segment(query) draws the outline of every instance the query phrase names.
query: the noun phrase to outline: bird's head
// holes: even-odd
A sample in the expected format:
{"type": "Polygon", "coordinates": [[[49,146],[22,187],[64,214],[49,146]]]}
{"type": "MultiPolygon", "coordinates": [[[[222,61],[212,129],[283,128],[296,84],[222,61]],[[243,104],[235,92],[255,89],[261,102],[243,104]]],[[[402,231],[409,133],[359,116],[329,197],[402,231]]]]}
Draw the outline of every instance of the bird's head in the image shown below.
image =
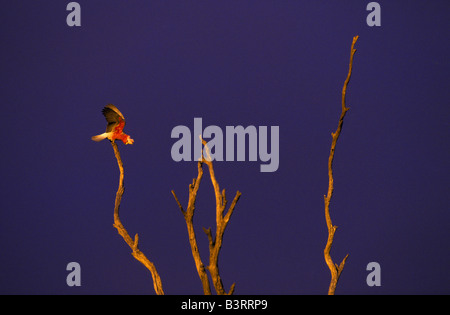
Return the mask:
{"type": "Polygon", "coordinates": [[[134,142],[133,138],[132,140],[130,136],[128,136],[125,143],[126,145],[129,144],[133,144],[134,142]]]}

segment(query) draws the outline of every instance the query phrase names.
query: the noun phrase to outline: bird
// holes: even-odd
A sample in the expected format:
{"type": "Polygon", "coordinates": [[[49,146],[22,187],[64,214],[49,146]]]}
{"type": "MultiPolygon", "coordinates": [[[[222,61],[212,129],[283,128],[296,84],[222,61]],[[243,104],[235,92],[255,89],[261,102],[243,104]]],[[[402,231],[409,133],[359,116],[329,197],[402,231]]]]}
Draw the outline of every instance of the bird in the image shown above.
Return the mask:
{"type": "Polygon", "coordinates": [[[102,109],[102,113],[105,117],[107,122],[106,132],[92,137],[91,140],[98,142],[106,138],[113,142],[117,139],[121,140],[125,145],[134,143],[134,140],[127,134],[123,133],[123,129],[125,125],[125,119],[123,115],[118,108],[111,104],[109,104],[102,109]]]}

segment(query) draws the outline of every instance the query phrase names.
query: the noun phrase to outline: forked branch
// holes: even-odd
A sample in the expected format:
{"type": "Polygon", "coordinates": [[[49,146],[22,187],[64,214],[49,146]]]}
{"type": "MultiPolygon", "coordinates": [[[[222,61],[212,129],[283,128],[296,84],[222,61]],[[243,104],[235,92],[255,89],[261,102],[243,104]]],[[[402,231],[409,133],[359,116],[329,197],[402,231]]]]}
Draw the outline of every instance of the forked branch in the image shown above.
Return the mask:
{"type": "Polygon", "coordinates": [[[353,61],[353,57],[356,51],[354,48],[359,36],[355,36],[352,41],[348,75],[344,83],[342,91],[342,110],[338,125],[336,132],[332,133],[332,141],[328,163],[328,172],[329,182],[327,195],[324,196],[325,210],[325,215],[328,231],[328,237],[326,246],[324,250],[324,257],[331,273],[331,279],[328,292],[329,295],[334,295],[337,283],[345,265],[345,263],[349,255],[347,254],[339,265],[335,264],[332,259],[330,253],[337,226],[333,226],[330,214],[330,203],[332,196],[334,187],[333,184],[333,174],[332,167],[337,141],[340,135],[345,115],[349,108],[345,105],[346,89],[351,77],[353,61]]]}
{"type": "Polygon", "coordinates": [[[212,234],[211,228],[203,229],[208,238],[209,246],[209,264],[207,268],[211,276],[216,293],[220,295],[233,294],[235,286],[234,282],[227,293],[224,289],[222,281],[219,272],[218,261],[220,250],[222,246],[224,232],[241,194],[238,190],[236,195],[225,215],[224,213],[227,203],[224,189],[221,193],[214,171],[212,161],[209,154],[209,150],[205,141],[201,139],[206,151],[207,157],[205,158],[202,151],[202,155],[201,159],[198,163],[198,176],[189,187],[189,197],[188,206],[185,212],[173,189],[172,193],[186,221],[191,248],[196,267],[203,286],[204,294],[210,295],[211,292],[209,280],[205,271],[205,267],[200,257],[193,225],[193,218],[195,207],[195,203],[201,179],[203,175],[203,162],[207,165],[209,170],[211,181],[213,185],[216,199],[216,234],[214,238],[212,234]]]}
{"type": "Polygon", "coordinates": [[[143,264],[151,273],[153,280],[154,289],[157,295],[164,295],[162,284],[160,277],[153,263],[139,250],[138,245],[138,241],[139,239],[138,234],[135,235],[134,240],[132,239],[125,228],[122,224],[119,215],[119,210],[122,197],[125,189],[124,184],[124,172],[123,163],[116,143],[112,141],[112,146],[114,150],[115,156],[117,160],[120,172],[119,185],[116,195],[115,203],[114,216],[114,222],[113,226],[118,230],[118,232],[123,238],[128,245],[132,250],[132,254],[134,258],[143,264]]]}

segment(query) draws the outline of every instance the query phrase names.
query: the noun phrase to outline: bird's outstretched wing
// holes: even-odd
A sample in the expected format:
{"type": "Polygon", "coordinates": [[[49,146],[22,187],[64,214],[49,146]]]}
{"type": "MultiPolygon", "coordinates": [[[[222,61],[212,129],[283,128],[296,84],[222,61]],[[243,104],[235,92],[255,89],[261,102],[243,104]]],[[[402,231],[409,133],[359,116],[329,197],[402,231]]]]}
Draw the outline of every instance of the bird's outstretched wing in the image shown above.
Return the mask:
{"type": "Polygon", "coordinates": [[[114,130],[114,128],[120,124],[120,123],[124,124],[120,127],[124,128],[123,127],[125,124],[125,119],[123,115],[114,105],[110,104],[110,105],[105,106],[102,111],[102,112],[106,119],[108,124],[107,125],[106,132],[110,132],[114,130]]]}

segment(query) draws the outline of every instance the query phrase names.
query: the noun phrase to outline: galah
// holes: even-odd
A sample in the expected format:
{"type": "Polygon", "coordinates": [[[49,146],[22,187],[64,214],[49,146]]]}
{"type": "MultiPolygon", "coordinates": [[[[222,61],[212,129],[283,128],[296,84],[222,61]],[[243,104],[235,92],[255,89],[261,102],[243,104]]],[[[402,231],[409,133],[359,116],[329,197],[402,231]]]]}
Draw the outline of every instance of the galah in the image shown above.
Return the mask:
{"type": "Polygon", "coordinates": [[[102,112],[106,119],[107,123],[106,132],[92,137],[91,139],[98,142],[106,138],[113,142],[117,139],[122,140],[124,144],[133,144],[134,140],[127,134],[123,133],[123,129],[125,125],[125,119],[123,115],[114,105],[110,104],[103,108],[102,112]]]}

